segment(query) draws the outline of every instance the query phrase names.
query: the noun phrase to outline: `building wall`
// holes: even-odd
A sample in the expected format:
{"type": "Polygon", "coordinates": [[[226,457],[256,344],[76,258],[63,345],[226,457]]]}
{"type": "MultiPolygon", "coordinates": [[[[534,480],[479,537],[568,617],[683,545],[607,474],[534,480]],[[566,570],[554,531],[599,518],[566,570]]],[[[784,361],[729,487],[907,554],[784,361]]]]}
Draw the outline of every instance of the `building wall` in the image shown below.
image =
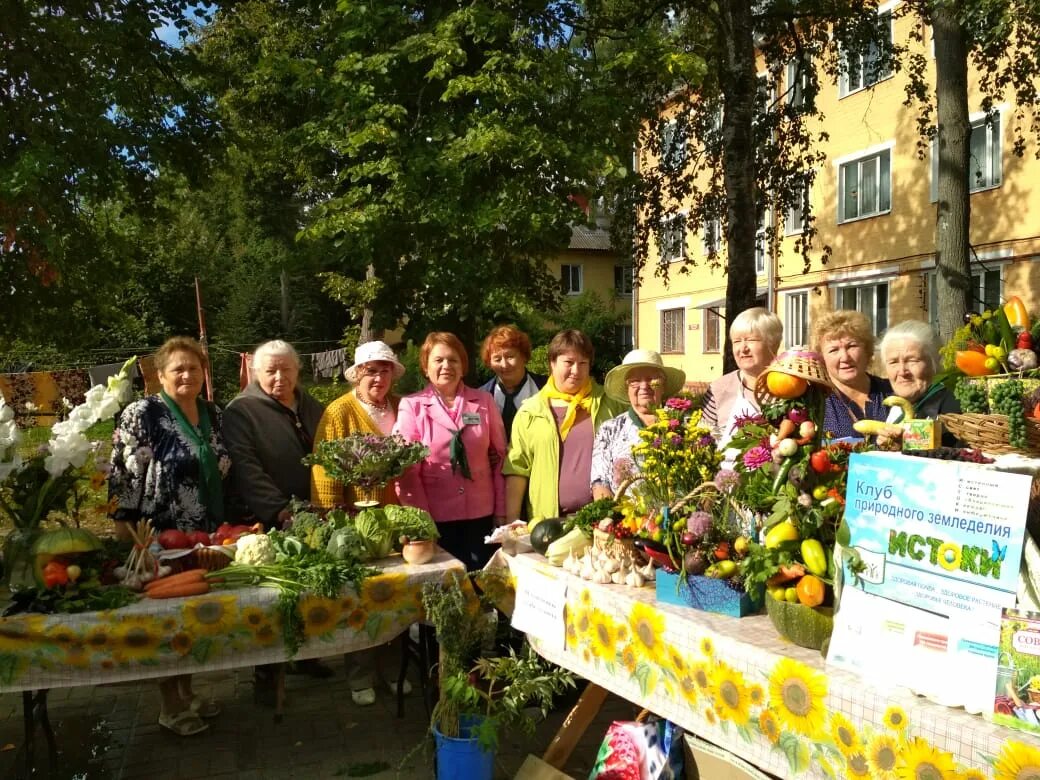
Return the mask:
{"type": "MultiPolygon", "coordinates": [[[[817,102],[825,120],[812,131],[825,130],[830,138],[820,145],[828,160],[818,172],[808,200],[818,229],[814,247],[830,246],[833,254],[824,266],[819,248],[813,251],[809,273],[804,273],[804,259],[795,252],[793,236],[784,236],[783,227],[776,245],[776,312],[787,322],[788,295],[804,293],[809,322],[828,310],[841,307],[838,296],[856,296],[841,289],[887,282],[889,325],[910,318],[930,320],[930,272],[934,267],[935,202],[931,198],[932,161],[930,151],[918,159],[917,110],[903,107],[905,78],[897,73],[870,88],[841,97],[838,86],[823,78],[817,102]],[[891,207],[889,212],[839,223],[839,171],[841,162],[881,148],[889,148],[891,175],[891,207]]],[[[979,259],[972,271],[1000,277],[999,297],[1018,294],[1030,310],[1040,310],[1040,196],[1033,182],[1040,181],[1040,163],[1036,159],[1036,140],[1027,134],[1025,155],[1017,157],[1012,153],[1014,106],[1003,104],[1000,124],[1001,184],[973,194],[970,239],[979,259]]],[[[668,284],[646,271],[656,266],[657,249],[653,247],[637,293],[637,346],[659,350],[661,341],[659,308],[670,301],[685,301],[687,338],[683,352],[665,357],[668,363],[684,368],[691,379],[710,380],[721,372],[721,355],[704,353],[701,342],[704,304],[725,297],[725,271],[707,267],[702,258],[700,233],[688,229],[689,252],[696,265],[679,274],[679,264],[671,264],[668,284]]],[[[895,21],[894,37],[905,42],[913,20],[907,17],[895,21]]],[[[970,76],[969,112],[980,111],[976,74],[970,76]]],[[[801,341],[788,331],[785,346],[801,341]]],[[[654,161],[641,156],[642,164],[653,165],[654,161]]]]}

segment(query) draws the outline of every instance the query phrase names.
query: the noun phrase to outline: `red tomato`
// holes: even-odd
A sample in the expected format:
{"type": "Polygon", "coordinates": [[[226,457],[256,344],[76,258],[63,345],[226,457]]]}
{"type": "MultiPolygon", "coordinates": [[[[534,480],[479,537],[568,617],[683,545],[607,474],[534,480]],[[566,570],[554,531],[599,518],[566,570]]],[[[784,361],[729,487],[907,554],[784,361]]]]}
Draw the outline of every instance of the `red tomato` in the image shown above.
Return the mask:
{"type": "Polygon", "coordinates": [[[158,539],[159,544],[165,549],[186,549],[192,547],[193,543],[185,532],[175,529],[169,529],[160,533],[158,539]]]}
{"type": "Polygon", "coordinates": [[[191,545],[192,546],[199,544],[206,546],[211,545],[211,538],[209,534],[203,531],[192,531],[187,534],[191,545]]]}
{"type": "Polygon", "coordinates": [[[57,560],[53,560],[46,564],[43,570],[44,585],[48,589],[68,584],[69,580],[66,564],[57,560]]]}
{"type": "Polygon", "coordinates": [[[824,450],[817,450],[810,455],[810,467],[817,473],[825,473],[830,470],[831,462],[829,454],[824,450]]]}

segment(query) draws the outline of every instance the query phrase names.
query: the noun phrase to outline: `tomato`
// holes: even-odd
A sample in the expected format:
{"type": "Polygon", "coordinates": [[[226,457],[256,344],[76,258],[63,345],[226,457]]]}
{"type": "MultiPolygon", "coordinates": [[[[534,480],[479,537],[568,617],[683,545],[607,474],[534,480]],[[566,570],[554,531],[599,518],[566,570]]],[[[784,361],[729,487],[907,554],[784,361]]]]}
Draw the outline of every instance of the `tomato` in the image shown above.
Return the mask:
{"type": "Polygon", "coordinates": [[[830,470],[831,462],[829,453],[825,450],[821,449],[814,452],[810,455],[810,465],[814,472],[819,473],[826,473],[830,470]]]}
{"type": "Polygon", "coordinates": [[[203,531],[192,531],[187,534],[191,547],[200,544],[207,546],[211,544],[211,540],[210,535],[203,531]]]}
{"type": "Polygon", "coordinates": [[[828,493],[828,488],[823,485],[817,485],[813,490],[812,494],[814,499],[821,501],[827,497],[828,493]]]}
{"type": "Polygon", "coordinates": [[[165,549],[186,549],[193,546],[188,535],[184,532],[177,529],[168,529],[160,533],[158,539],[159,545],[165,549]]]}
{"type": "Polygon", "coordinates": [[[795,587],[787,587],[784,592],[785,597],[785,601],[792,603],[797,603],[798,601],[797,591],[795,587]]]}
{"type": "Polygon", "coordinates": [[[798,601],[805,606],[814,607],[819,606],[823,602],[825,594],[825,584],[817,577],[811,574],[807,574],[800,579],[795,588],[798,601]]]}
{"type": "Polygon", "coordinates": [[[720,561],[727,561],[730,557],[730,544],[726,540],[718,543],[714,551],[715,558],[720,561]]]}
{"type": "Polygon", "coordinates": [[[68,584],[69,580],[67,569],[67,565],[57,560],[53,560],[46,564],[43,570],[44,586],[48,589],[68,584]]]}

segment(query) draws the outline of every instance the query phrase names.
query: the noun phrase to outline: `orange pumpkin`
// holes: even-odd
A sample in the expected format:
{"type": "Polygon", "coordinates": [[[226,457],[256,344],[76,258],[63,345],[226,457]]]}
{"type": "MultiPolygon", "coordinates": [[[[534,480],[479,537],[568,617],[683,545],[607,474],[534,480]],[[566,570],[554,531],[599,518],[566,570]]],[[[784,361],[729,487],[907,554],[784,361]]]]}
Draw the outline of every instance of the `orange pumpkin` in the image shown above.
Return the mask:
{"type": "Polygon", "coordinates": [[[776,371],[770,371],[766,378],[766,385],[769,393],[774,397],[786,400],[794,399],[803,395],[808,388],[808,381],[803,378],[776,371]]]}
{"type": "Polygon", "coordinates": [[[806,574],[798,582],[796,586],[796,592],[799,602],[804,605],[810,607],[814,607],[819,606],[823,602],[825,594],[825,585],[822,580],[812,574],[806,574]]]}

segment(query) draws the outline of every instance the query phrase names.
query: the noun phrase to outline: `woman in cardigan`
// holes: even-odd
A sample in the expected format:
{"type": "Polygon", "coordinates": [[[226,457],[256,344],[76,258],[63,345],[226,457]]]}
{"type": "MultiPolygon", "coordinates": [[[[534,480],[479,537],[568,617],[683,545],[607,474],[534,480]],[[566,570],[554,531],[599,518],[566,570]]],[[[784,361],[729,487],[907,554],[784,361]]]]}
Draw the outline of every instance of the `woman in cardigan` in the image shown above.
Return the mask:
{"type": "Polygon", "coordinates": [[[529,336],[512,325],[503,325],[495,328],[488,334],[482,346],[481,355],[484,364],[494,372],[495,376],[479,388],[492,394],[503,419],[507,441],[510,439],[513,420],[519,408],[526,399],[535,395],[546,382],[547,377],[529,372],[527,367],[532,351],[529,336]]]}
{"type": "MultiPolygon", "coordinates": [[[[358,345],[355,351],[354,364],[345,370],[344,376],[354,387],[327,407],[319,422],[314,443],[316,447],[322,441],[339,439],[354,434],[389,435],[395,426],[399,399],[391,393],[392,384],[404,374],[405,369],[389,346],[379,340],[358,345]]],[[[346,657],[347,675],[354,703],[363,706],[374,705],[376,698],[374,685],[376,676],[377,648],[350,653],[346,657]]],[[[351,504],[357,499],[353,486],[346,486],[329,476],[321,466],[314,465],[311,472],[311,503],[326,508],[351,504]]],[[[382,504],[398,504],[393,482],[387,484],[380,499],[382,504]]],[[[404,689],[408,693],[411,687],[405,680],[404,689]]],[[[389,683],[391,689],[395,690],[396,683],[389,683]]]]}
{"type": "Polygon", "coordinates": [[[754,307],[737,314],[730,327],[730,338],[737,369],[724,375],[710,384],[703,403],[702,422],[711,428],[720,449],[724,449],[732,437],[736,420],[743,416],[756,414],[760,411],[755,396],[755,387],[758,376],[776,357],[782,338],[782,323],[776,315],[761,307],[754,307]]]}

